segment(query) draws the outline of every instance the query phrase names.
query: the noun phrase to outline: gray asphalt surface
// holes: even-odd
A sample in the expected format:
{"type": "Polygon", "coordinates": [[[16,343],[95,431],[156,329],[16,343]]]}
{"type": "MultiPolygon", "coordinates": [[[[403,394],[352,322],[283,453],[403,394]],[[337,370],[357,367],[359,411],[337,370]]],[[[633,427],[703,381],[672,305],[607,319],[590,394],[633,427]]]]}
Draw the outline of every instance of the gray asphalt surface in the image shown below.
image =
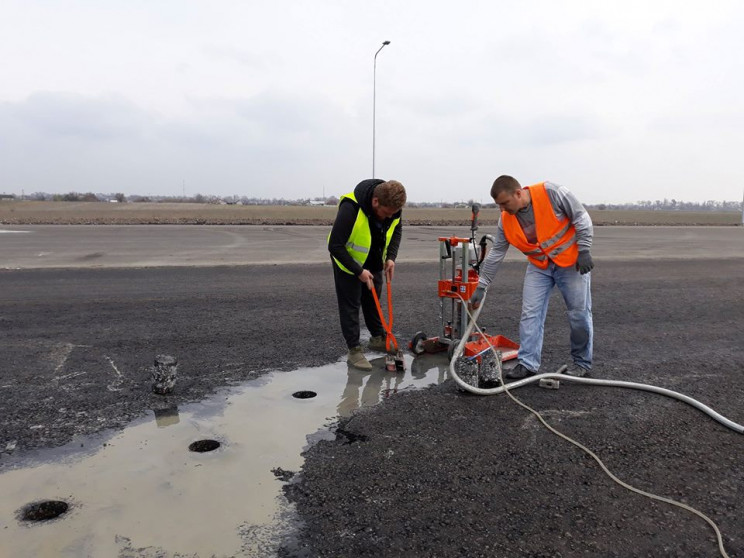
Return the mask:
{"type": "MultiPolygon", "coordinates": [[[[319,263],[327,258],[326,240],[328,228],[308,226],[270,226],[114,225],[102,226],[80,225],[42,225],[12,226],[0,224],[0,269],[83,268],[113,268],[305,263],[319,263]]],[[[698,259],[744,257],[744,230],[740,227],[644,227],[606,226],[595,228],[594,257],[605,260],[646,259],[698,259]]],[[[404,229],[403,249],[399,253],[399,263],[436,261],[438,254],[437,236],[471,236],[467,226],[409,226],[404,229]]],[[[512,249],[507,256],[507,261],[522,261],[522,255],[512,249]]],[[[493,232],[485,228],[480,233],[493,232]]]]}
{"type": "MultiPolygon", "coordinates": [[[[496,556],[535,557],[614,556],[718,556],[712,529],[692,514],[629,493],[612,483],[589,458],[549,433],[532,416],[502,396],[485,398],[459,393],[450,381],[437,388],[399,394],[340,423],[336,441],[318,443],[307,452],[305,466],[286,489],[305,523],[286,556],[496,556]]],[[[120,426],[165,402],[149,392],[150,369],[155,353],[176,354],[180,363],[179,389],[169,404],[198,400],[222,386],[240,383],[271,369],[285,370],[334,362],[345,351],[338,328],[330,265],[326,261],[313,265],[67,269],[21,269],[0,271],[0,417],[0,451],[14,443],[16,449],[0,453],[0,471],[34,455],[32,449],[59,446],[78,436],[120,426]],[[114,359],[123,377],[116,378],[106,358],[114,359]]],[[[593,274],[596,364],[593,376],[661,385],[695,397],[736,422],[744,422],[740,403],[744,394],[744,261],[740,229],[722,229],[733,244],[718,254],[719,242],[710,242],[703,261],[690,256],[700,238],[679,248],[685,259],[638,257],[619,260],[603,257],[598,233],[597,266],[593,274]]],[[[740,494],[744,468],[744,439],[683,403],[643,392],[562,385],[558,391],[527,387],[514,394],[542,412],[549,422],[594,449],[617,476],[643,489],[687,502],[709,515],[721,526],[729,556],[744,556],[744,524],[740,494]]],[[[419,329],[434,335],[438,329],[437,264],[401,260],[394,283],[396,335],[407,340],[419,329]]],[[[517,339],[523,262],[513,261],[504,265],[479,321],[489,330],[517,339]]],[[[568,332],[561,299],[554,298],[547,320],[543,367],[554,370],[568,359],[568,332]]],[[[673,245],[661,255],[676,256],[673,245]]]]}

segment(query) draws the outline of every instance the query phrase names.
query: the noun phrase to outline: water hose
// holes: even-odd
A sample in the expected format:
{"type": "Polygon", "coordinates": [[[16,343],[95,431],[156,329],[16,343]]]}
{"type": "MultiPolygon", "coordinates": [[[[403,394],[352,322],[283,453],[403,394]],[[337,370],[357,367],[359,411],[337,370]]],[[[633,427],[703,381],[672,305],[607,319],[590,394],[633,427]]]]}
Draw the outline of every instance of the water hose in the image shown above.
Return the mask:
{"type": "MultiPolygon", "coordinates": [[[[460,388],[478,395],[494,395],[540,381],[542,379],[553,379],[589,385],[629,388],[661,394],[684,402],[700,410],[721,424],[739,433],[744,435],[744,426],[728,419],[703,403],[683,394],[668,389],[646,384],[615,380],[605,380],[570,376],[558,373],[545,373],[532,376],[493,388],[484,389],[473,386],[464,381],[457,375],[454,365],[455,361],[462,353],[466,344],[476,325],[476,321],[483,307],[484,297],[480,305],[471,316],[470,322],[454,351],[449,367],[450,375],[460,388]]],[[[468,303],[463,300],[463,305],[468,303]]]]}
{"type": "MultiPolygon", "coordinates": [[[[485,294],[473,316],[467,306],[467,301],[460,297],[470,318],[470,322],[462,338],[457,345],[450,361],[449,369],[450,375],[459,387],[474,394],[489,395],[505,393],[519,405],[535,415],[546,428],[556,435],[582,450],[596,461],[603,471],[616,483],[630,491],[654,500],[663,502],[688,511],[704,520],[715,532],[719,552],[723,558],[730,558],[725,549],[721,532],[716,523],[706,515],[693,507],[678,501],[641,490],[626,483],[612,473],[595,453],[579,442],[560,432],[546,422],[539,412],[519,400],[511,393],[512,389],[537,382],[544,378],[566,380],[591,385],[632,388],[661,394],[680,400],[697,408],[725,426],[739,433],[744,433],[744,426],[729,420],[705,405],[692,398],[674,391],[649,385],[623,381],[603,380],[570,376],[558,373],[540,374],[512,382],[507,385],[503,382],[500,356],[477,324],[477,320],[486,298],[485,294]],[[454,363],[462,354],[464,347],[474,328],[485,338],[498,361],[498,378],[501,386],[489,389],[478,388],[463,381],[456,373],[454,363]]],[[[559,370],[565,370],[565,366],[559,370]]]]}

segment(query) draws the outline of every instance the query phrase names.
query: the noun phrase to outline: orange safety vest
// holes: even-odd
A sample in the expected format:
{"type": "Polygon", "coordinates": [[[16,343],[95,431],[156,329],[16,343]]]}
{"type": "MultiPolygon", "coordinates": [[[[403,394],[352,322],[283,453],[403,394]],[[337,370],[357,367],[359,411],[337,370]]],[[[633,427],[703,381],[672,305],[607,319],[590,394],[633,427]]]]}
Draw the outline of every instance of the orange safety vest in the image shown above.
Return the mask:
{"type": "Polygon", "coordinates": [[[528,241],[515,215],[511,215],[506,212],[502,212],[502,224],[506,240],[525,254],[530,262],[541,269],[547,268],[550,260],[560,267],[570,267],[576,263],[578,256],[578,250],[575,227],[568,218],[558,219],[553,209],[544,182],[524,188],[529,190],[534,213],[536,229],[537,243],[532,243],[528,241]]]}

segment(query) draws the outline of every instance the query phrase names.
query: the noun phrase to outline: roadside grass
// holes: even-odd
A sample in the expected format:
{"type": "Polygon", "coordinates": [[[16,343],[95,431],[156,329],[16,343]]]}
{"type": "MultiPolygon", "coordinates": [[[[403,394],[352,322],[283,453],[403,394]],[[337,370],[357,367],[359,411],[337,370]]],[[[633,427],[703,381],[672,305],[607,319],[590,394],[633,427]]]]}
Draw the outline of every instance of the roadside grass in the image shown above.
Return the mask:
{"type": "MultiPolygon", "coordinates": [[[[0,223],[17,225],[30,224],[199,224],[222,225],[332,225],[336,212],[336,206],[247,206],[183,203],[129,203],[2,201],[0,205],[0,223]]],[[[595,225],[667,226],[682,225],[733,226],[741,224],[741,214],[737,212],[701,212],[618,210],[589,210],[595,225]]],[[[406,225],[449,225],[470,222],[470,208],[407,208],[403,211],[406,225]]],[[[481,225],[495,225],[498,220],[498,211],[494,208],[484,208],[478,217],[481,225]]]]}

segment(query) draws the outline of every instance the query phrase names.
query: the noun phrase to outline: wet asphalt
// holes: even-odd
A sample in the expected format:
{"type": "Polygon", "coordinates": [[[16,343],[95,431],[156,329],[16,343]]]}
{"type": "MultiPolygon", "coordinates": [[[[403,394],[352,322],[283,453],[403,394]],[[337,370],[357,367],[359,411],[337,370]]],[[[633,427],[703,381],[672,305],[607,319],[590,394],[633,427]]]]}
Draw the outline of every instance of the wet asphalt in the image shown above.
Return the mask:
{"type": "MultiPolygon", "coordinates": [[[[695,515],[629,493],[611,482],[586,455],[546,431],[534,418],[505,397],[478,397],[459,392],[451,381],[422,391],[402,393],[341,420],[334,441],[320,441],[306,452],[304,466],[284,488],[302,520],[294,540],[279,553],[284,556],[510,556],[518,557],[634,556],[719,556],[712,529],[695,515]]],[[[335,362],[343,353],[329,263],[312,265],[264,265],[199,268],[0,270],[0,417],[0,471],[33,460],[33,449],[61,446],[79,436],[118,428],[152,410],[199,400],[224,386],[239,385],[270,370],[289,370],[335,362]],[[172,354],[180,363],[176,393],[165,397],[150,392],[150,375],[155,355],[172,354]]],[[[593,277],[596,365],[592,376],[661,385],[701,400],[734,421],[744,422],[741,405],[744,388],[744,258],[693,260],[598,261],[593,277]]],[[[729,556],[744,556],[741,486],[744,475],[744,438],[683,403],[646,392],[562,385],[558,391],[526,387],[514,394],[540,411],[550,423],[593,449],[618,477],[645,490],[684,501],[709,515],[720,526],[729,556]]],[[[405,341],[421,330],[433,335],[439,330],[436,263],[412,263],[398,266],[394,287],[395,333],[405,341]]],[[[517,339],[523,263],[505,263],[479,321],[491,332],[517,339]]],[[[561,299],[554,297],[547,317],[543,369],[552,371],[568,360],[568,331],[561,299]]]]}

